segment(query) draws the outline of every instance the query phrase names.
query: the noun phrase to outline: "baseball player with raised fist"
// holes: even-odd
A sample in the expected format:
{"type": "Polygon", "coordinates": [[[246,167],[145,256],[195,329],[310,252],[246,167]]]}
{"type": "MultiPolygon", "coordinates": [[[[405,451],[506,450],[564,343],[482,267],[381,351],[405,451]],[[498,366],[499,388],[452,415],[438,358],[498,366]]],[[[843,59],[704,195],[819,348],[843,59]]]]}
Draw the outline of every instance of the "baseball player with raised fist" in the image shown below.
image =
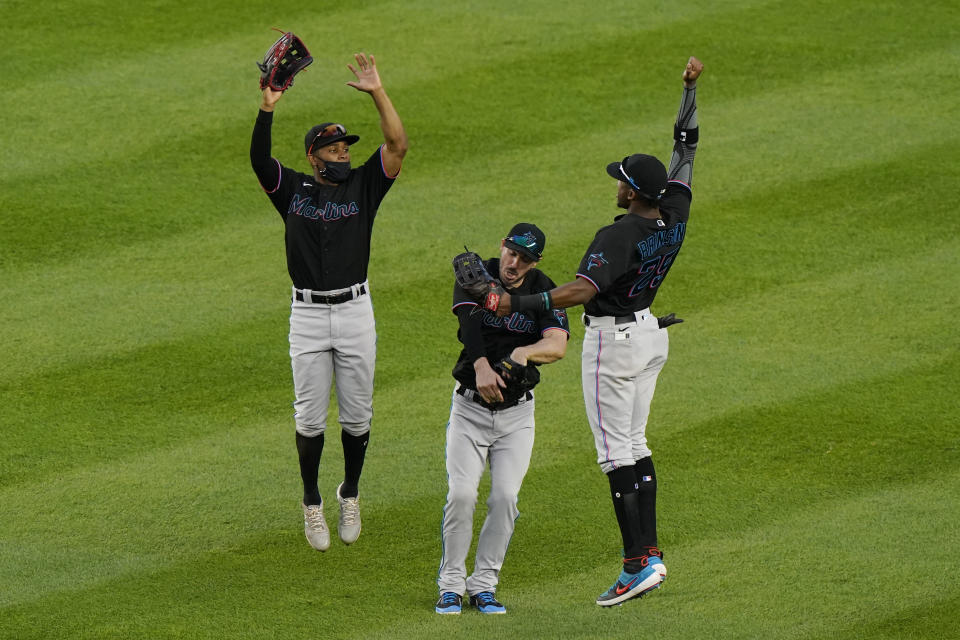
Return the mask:
{"type": "Polygon", "coordinates": [[[437,583],[441,594],[434,609],[440,614],[460,614],[463,595],[468,594],[472,605],[482,614],[503,614],[507,610],[495,597],[500,572],[518,513],[517,496],[530,462],[534,438],[534,387],[540,379],[536,366],[557,361],[565,355],[570,328],[563,309],[517,312],[502,318],[478,305],[468,288],[499,278],[498,286],[519,295],[533,294],[554,288],[554,283],[536,267],[544,250],[545,236],[537,226],[521,222],[501,241],[499,257],[482,262],[476,254],[462,254],[453,261],[456,277],[452,309],[459,319],[458,337],[463,346],[452,374],[456,380],[446,435],[446,467],[449,486],[442,524],[442,558],[437,583]],[[474,512],[480,480],[488,463],[490,470],[490,491],[487,515],[478,538],[473,572],[467,577],[465,563],[472,541],[474,512]]]}
{"type": "Polygon", "coordinates": [[[693,162],[699,135],[696,97],[697,81],[703,70],[702,62],[691,56],[682,73],[683,93],[673,133],[674,145],[668,169],[652,155],[634,154],[607,165],[607,173],[617,181],[616,204],[627,212],[599,230],[580,262],[576,280],[542,294],[521,296],[508,292],[497,297],[497,314],[536,313],[583,304],[585,331],[582,355],[582,383],[585,406],[601,469],[608,477],[612,501],[623,544],[623,567],[615,583],[595,601],[602,606],[615,605],[659,587],[667,573],[657,541],[656,516],[657,478],[646,436],[647,420],[658,374],[666,362],[668,350],[666,326],[680,321],[671,314],[659,319],[650,312],[650,305],[673,264],[685,238],[690,209],[693,162]]]}
{"type": "Polygon", "coordinates": [[[358,487],[371,427],[376,336],[370,288],[367,278],[373,224],[379,205],[399,174],[409,144],[401,120],[383,88],[373,55],[356,54],[356,66],[346,65],[357,78],[346,84],[370,95],[379,114],[384,141],[359,167],[351,167],[351,145],[359,139],[340,124],[328,122],[311,127],[303,142],[310,175],[290,169],[271,156],[271,132],[274,110],[284,92],[265,85],[251,143],[250,158],[259,183],[284,221],[287,268],[293,284],[289,339],[295,395],[296,444],[303,487],[302,508],[306,538],[312,547],[322,552],[330,547],[330,536],[324,515],[324,504],[318,486],[318,470],[323,449],[330,392],[335,378],[344,458],[344,479],[336,491],[340,510],[338,533],[345,545],[355,542],[361,531],[358,487]]]}

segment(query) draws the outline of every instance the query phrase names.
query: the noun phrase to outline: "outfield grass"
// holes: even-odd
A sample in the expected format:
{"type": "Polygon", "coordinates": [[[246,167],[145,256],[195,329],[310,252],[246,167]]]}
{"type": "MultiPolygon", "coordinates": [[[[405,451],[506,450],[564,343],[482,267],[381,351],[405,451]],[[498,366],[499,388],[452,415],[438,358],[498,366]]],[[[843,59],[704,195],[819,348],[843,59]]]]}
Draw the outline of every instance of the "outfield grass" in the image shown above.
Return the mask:
{"type": "MultiPolygon", "coordinates": [[[[960,158],[954,113],[960,94],[960,11],[950,2],[799,2],[569,3],[491,1],[469,6],[425,0],[302,7],[283,12],[266,2],[5,2],[0,34],[8,60],[35,60],[39,51],[63,52],[28,68],[11,65],[0,125],[0,435],[0,638],[444,638],[448,637],[665,638],[959,638],[960,413],[957,400],[960,294],[960,158]],[[538,395],[537,442],[499,592],[510,613],[487,620],[469,610],[455,620],[433,614],[445,482],[443,442],[456,349],[449,260],[464,243],[488,256],[514,221],[532,220],[549,235],[543,270],[560,283],[570,279],[595,230],[617,213],[605,163],[640,150],[666,157],[680,93],[680,70],[691,53],[706,63],[699,94],[702,137],[694,174],[695,198],[685,248],[653,308],[687,319],[671,330],[671,358],[658,383],[649,432],[660,479],[660,531],[670,575],[663,589],[638,602],[602,611],[592,601],[615,578],[618,534],[585,420],[579,386],[580,325],[575,320],[567,359],[545,368],[538,395]],[[357,544],[317,554],[303,540],[293,432],[282,223],[256,184],[246,153],[259,99],[254,62],[273,41],[269,26],[294,29],[317,59],[279,104],[274,123],[274,156],[302,169],[301,135],[317,121],[339,120],[361,136],[354,155],[365,157],[378,143],[377,117],[368,97],[345,86],[352,52],[371,51],[412,140],[402,176],[380,209],[370,270],[379,334],[374,428],[362,486],[364,531],[357,544]]],[[[332,496],[343,460],[335,437],[324,455],[320,490],[332,496]]]]}

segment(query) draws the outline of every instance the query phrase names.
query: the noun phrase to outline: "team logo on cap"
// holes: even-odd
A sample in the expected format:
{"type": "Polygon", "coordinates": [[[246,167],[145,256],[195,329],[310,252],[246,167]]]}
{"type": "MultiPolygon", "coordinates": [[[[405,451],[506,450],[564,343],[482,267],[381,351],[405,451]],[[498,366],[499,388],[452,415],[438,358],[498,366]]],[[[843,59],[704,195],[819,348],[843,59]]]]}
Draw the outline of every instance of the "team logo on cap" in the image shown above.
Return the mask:
{"type": "Polygon", "coordinates": [[[595,267],[599,267],[606,264],[609,264],[607,260],[604,257],[602,252],[598,254],[592,254],[589,256],[587,269],[588,271],[595,267]]]}

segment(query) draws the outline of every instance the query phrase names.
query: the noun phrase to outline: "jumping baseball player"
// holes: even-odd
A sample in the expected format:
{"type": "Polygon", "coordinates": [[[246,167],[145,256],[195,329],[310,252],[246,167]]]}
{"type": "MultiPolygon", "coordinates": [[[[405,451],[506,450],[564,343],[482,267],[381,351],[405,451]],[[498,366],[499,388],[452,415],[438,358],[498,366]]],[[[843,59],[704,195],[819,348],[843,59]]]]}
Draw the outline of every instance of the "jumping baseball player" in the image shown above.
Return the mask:
{"type": "MultiPolygon", "coordinates": [[[[535,312],[516,312],[502,318],[480,307],[458,282],[454,289],[452,309],[459,319],[458,338],[464,345],[452,374],[456,379],[446,437],[446,466],[449,486],[442,524],[442,556],[437,583],[441,594],[434,609],[441,614],[460,614],[463,594],[469,594],[471,604],[484,614],[502,614],[507,610],[495,597],[498,578],[518,514],[517,496],[530,462],[534,438],[534,398],[532,389],[540,379],[535,365],[555,362],[565,355],[570,326],[563,309],[535,312]],[[487,515],[479,535],[473,573],[467,577],[465,563],[472,539],[474,511],[481,477],[489,461],[491,483],[487,515]]],[[[484,262],[487,271],[498,276],[505,289],[519,295],[551,290],[555,284],[536,267],[542,256],[545,240],[543,232],[533,224],[519,223],[500,244],[500,257],[484,262]]]]}
{"type": "Polygon", "coordinates": [[[298,173],[271,157],[271,130],[274,108],[284,92],[265,87],[251,142],[251,162],[260,184],[284,221],[288,271],[293,284],[289,338],[295,394],[296,443],[303,486],[302,508],[306,538],[314,549],[325,551],[331,543],[318,484],[318,472],[324,441],[330,390],[335,377],[344,459],[344,478],[336,493],[340,508],[338,534],[345,544],[353,543],[361,533],[358,487],[371,427],[376,334],[367,274],[373,224],[379,205],[399,173],[409,143],[402,122],[383,88],[373,56],[355,55],[357,66],[347,65],[357,79],[346,84],[370,95],[378,111],[384,142],[360,167],[351,167],[350,145],[359,140],[340,124],[330,122],[311,127],[303,142],[311,174],[298,173]]]}
{"type": "MultiPolygon", "coordinates": [[[[656,531],[656,475],[645,431],[656,380],[668,356],[667,326],[680,321],[671,314],[659,319],[650,313],[650,305],[677,256],[685,236],[690,209],[693,160],[698,140],[696,82],[703,69],[702,62],[691,56],[682,74],[684,88],[674,132],[674,147],[668,170],[653,155],[635,154],[607,165],[607,173],[618,181],[617,206],[628,211],[598,231],[579,266],[576,280],[542,294],[521,296],[506,292],[499,297],[498,316],[519,312],[536,313],[584,304],[585,332],[582,355],[582,383],[585,406],[602,470],[608,477],[615,514],[621,532],[624,554],[622,571],[612,586],[595,601],[602,606],[614,605],[659,587],[666,575],[656,531]]],[[[501,295],[493,286],[491,296],[501,295]]]]}

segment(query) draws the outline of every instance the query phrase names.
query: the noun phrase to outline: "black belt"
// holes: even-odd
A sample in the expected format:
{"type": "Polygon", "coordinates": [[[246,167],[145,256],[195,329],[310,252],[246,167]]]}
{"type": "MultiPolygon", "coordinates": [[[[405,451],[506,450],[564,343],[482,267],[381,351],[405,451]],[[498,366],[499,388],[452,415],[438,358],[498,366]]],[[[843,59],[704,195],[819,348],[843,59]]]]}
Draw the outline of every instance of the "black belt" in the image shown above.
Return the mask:
{"type": "MultiPolygon", "coordinates": [[[[619,325],[628,324],[636,322],[636,317],[635,314],[623,315],[614,317],[615,325],[619,325]]],[[[584,322],[585,326],[590,326],[590,320],[589,316],[584,316],[584,322]]]]}
{"type": "Polygon", "coordinates": [[[482,406],[487,409],[493,411],[511,408],[518,405],[521,400],[528,401],[533,400],[533,395],[531,391],[527,391],[524,395],[508,402],[494,403],[489,403],[484,400],[478,391],[461,386],[456,387],[455,393],[482,406]]]}
{"type": "MultiPolygon", "coordinates": [[[[314,292],[310,292],[310,302],[314,304],[323,304],[334,305],[343,303],[355,299],[354,292],[351,290],[339,294],[331,295],[324,295],[314,292]]],[[[303,302],[304,300],[303,291],[295,290],[295,300],[303,302]]],[[[366,293],[365,289],[365,285],[361,285],[357,293],[356,297],[362,296],[366,293]]]]}

